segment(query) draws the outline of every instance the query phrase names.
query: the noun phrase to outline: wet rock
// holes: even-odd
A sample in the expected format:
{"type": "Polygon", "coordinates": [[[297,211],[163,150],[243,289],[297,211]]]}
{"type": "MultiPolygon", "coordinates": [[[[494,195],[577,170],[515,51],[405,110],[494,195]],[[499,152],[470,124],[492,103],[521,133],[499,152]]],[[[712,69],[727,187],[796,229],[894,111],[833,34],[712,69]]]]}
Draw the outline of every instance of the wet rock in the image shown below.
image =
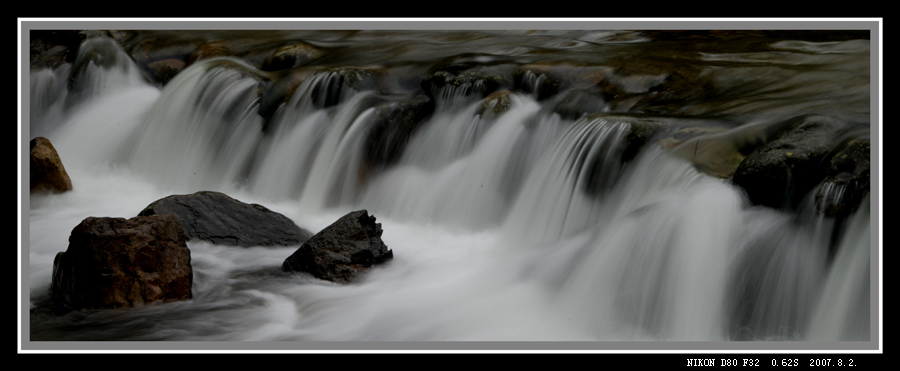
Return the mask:
{"type": "Polygon", "coordinates": [[[281,105],[288,102],[296,90],[312,72],[301,69],[294,69],[286,73],[273,77],[273,81],[261,84],[264,88],[260,98],[260,103],[258,111],[259,115],[266,119],[268,122],[281,105]]]}
{"type": "Polygon", "coordinates": [[[31,68],[54,68],[64,63],[70,63],[74,62],[79,47],[84,38],[78,31],[72,30],[30,30],[30,62],[31,68]]]}
{"type": "Polygon", "coordinates": [[[660,64],[660,62],[636,61],[629,60],[627,66],[618,69],[607,78],[601,81],[598,86],[604,93],[605,100],[611,104],[613,112],[637,112],[658,115],[685,114],[695,114],[706,113],[701,111],[695,112],[691,110],[694,104],[710,101],[719,94],[712,86],[712,77],[699,68],[682,62],[671,61],[671,64],[660,64]]]}
{"type": "Polygon", "coordinates": [[[36,137],[30,141],[30,193],[41,192],[59,193],[69,191],[73,189],[72,183],[57,152],[49,140],[43,137],[36,137]]]}
{"type": "Polygon", "coordinates": [[[560,79],[547,71],[543,71],[538,69],[523,69],[516,72],[514,77],[516,81],[516,87],[520,90],[526,93],[531,94],[539,101],[545,100],[559,93],[564,84],[560,79]]]}
{"type": "Polygon", "coordinates": [[[293,68],[304,65],[323,56],[325,52],[320,49],[311,45],[304,43],[295,43],[278,47],[262,64],[261,69],[267,71],[275,71],[293,68]]]}
{"type": "Polygon", "coordinates": [[[661,148],[669,150],[673,153],[692,162],[697,170],[712,176],[723,179],[728,179],[732,177],[741,162],[746,156],[740,149],[736,139],[739,135],[733,132],[729,133],[725,127],[689,127],[680,129],[669,135],[657,141],[661,148]]]}
{"type": "Polygon", "coordinates": [[[597,89],[572,89],[561,93],[548,100],[546,105],[551,108],[554,113],[559,114],[561,118],[565,119],[574,120],[586,114],[591,114],[605,112],[609,110],[609,104],[605,101],[601,92],[597,89]]]}
{"type": "Polygon", "coordinates": [[[846,217],[858,209],[862,201],[869,192],[870,186],[870,140],[852,140],[842,150],[832,157],[826,172],[826,177],[821,187],[817,190],[816,197],[817,210],[828,217],[846,217]]]}
{"type": "Polygon", "coordinates": [[[219,192],[203,191],[186,195],[172,195],[153,202],[140,212],[139,216],[145,216],[163,214],[174,214],[183,229],[187,240],[204,240],[215,244],[247,247],[254,246],[294,246],[305,242],[312,234],[296,225],[293,221],[281,214],[272,211],[260,205],[243,203],[219,192]]]}
{"type": "Polygon", "coordinates": [[[167,301],[188,299],[192,297],[192,277],[191,256],[178,221],[171,214],[129,218],[85,218],[70,234],[68,250],[58,253],[54,261],[51,289],[51,295],[56,304],[75,309],[91,309],[132,307],[159,301],[167,301]]]}
{"type": "Polygon", "coordinates": [[[140,31],[128,30],[105,30],[106,35],[119,43],[123,45],[127,45],[129,43],[134,39],[139,36],[140,31]]]}
{"type": "Polygon", "coordinates": [[[180,72],[184,69],[186,65],[184,61],[176,59],[167,59],[149,63],[147,66],[153,74],[155,78],[160,84],[165,85],[180,72]]]}
{"type": "Polygon", "coordinates": [[[845,122],[831,117],[823,116],[804,116],[788,120],[788,129],[774,140],[760,147],[748,155],[740,164],[733,177],[733,183],[743,188],[747,193],[752,203],[777,208],[797,205],[803,196],[824,179],[826,170],[823,164],[827,155],[836,143],[834,143],[846,126],[845,122]]]}
{"type": "Polygon", "coordinates": [[[178,73],[186,67],[190,56],[201,44],[200,40],[177,38],[170,35],[162,35],[158,37],[148,37],[141,39],[137,38],[127,45],[132,45],[129,54],[136,64],[151,81],[164,85],[178,73]]]}
{"type": "Polygon", "coordinates": [[[289,272],[304,272],[309,273],[318,278],[344,284],[356,281],[360,275],[370,269],[373,265],[382,263],[393,258],[393,253],[381,239],[382,232],[381,223],[375,223],[375,216],[369,216],[366,210],[358,210],[344,216],[312,237],[283,262],[282,270],[289,272]]]}
{"type": "Polygon", "coordinates": [[[458,66],[452,65],[442,67],[430,74],[422,83],[422,89],[429,97],[433,97],[443,90],[449,90],[445,93],[455,96],[463,96],[474,95],[483,98],[506,85],[510,85],[498,69],[487,66],[478,66],[470,68],[467,66],[458,66]]]}
{"type": "Polygon", "coordinates": [[[410,137],[415,133],[418,128],[434,111],[434,102],[425,95],[419,94],[402,100],[383,103],[375,107],[374,120],[372,124],[365,143],[365,159],[360,174],[360,183],[365,183],[366,179],[374,173],[399,161],[408,143],[410,137]]]}
{"type": "Polygon", "coordinates": [[[630,125],[630,129],[626,137],[622,152],[622,162],[628,162],[634,160],[642,149],[656,137],[665,131],[671,129],[671,126],[659,121],[651,120],[647,120],[631,117],[626,120],[630,125]]]}
{"type": "Polygon", "coordinates": [[[585,183],[585,192],[590,195],[597,196],[609,189],[618,179],[626,163],[633,161],[644,147],[662,132],[670,129],[670,125],[664,122],[647,118],[631,116],[595,114],[587,116],[581,120],[603,120],[611,123],[616,122],[628,124],[627,133],[620,137],[611,135],[605,138],[606,143],[601,146],[605,149],[597,153],[594,157],[589,159],[585,166],[589,166],[585,183]]]}
{"type": "Polygon", "coordinates": [[[54,69],[66,63],[70,49],[65,46],[60,45],[58,46],[54,46],[34,56],[32,56],[30,66],[33,69],[43,68],[54,69]]]}
{"type": "Polygon", "coordinates": [[[476,114],[486,118],[496,118],[509,110],[511,106],[510,94],[511,95],[516,93],[509,90],[501,90],[493,93],[484,98],[483,102],[476,112],[476,114]]]}
{"type": "Polygon", "coordinates": [[[334,106],[340,103],[352,91],[358,92],[372,90],[378,90],[378,79],[385,74],[382,69],[374,68],[370,68],[350,67],[344,66],[319,70],[315,74],[324,74],[329,77],[324,83],[315,87],[311,93],[312,98],[317,107],[326,108],[334,106]]]}
{"type": "Polygon", "coordinates": [[[190,65],[198,61],[211,58],[229,56],[233,55],[233,51],[229,47],[225,40],[211,40],[197,47],[189,56],[187,61],[187,65],[190,65]]]}
{"type": "MultiPolygon", "coordinates": [[[[538,64],[528,64],[520,67],[513,73],[517,89],[523,92],[532,94],[536,100],[543,101],[570,90],[590,89],[599,85],[611,78],[613,69],[605,66],[586,65],[582,63],[570,62],[545,62],[538,64]]],[[[588,111],[592,113],[601,111],[588,111]]]]}
{"type": "Polygon", "coordinates": [[[152,62],[167,59],[177,59],[185,62],[189,57],[201,44],[198,40],[182,40],[170,37],[149,37],[139,41],[134,45],[130,51],[130,55],[139,66],[145,66],[152,62]]]}

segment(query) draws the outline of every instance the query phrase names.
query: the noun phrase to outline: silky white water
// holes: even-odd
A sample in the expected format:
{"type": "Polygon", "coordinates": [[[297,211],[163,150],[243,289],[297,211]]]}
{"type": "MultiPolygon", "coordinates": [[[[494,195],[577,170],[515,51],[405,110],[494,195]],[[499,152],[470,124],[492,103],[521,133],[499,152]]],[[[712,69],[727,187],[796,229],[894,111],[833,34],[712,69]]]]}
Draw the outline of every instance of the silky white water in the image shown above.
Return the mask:
{"type": "Polygon", "coordinates": [[[614,120],[562,119],[529,95],[513,95],[509,112],[492,119],[475,114],[479,99],[462,99],[452,91],[443,91],[435,114],[416,132],[399,162],[363,184],[358,179],[362,148],[375,101],[370,92],[349,92],[334,107],[317,108],[309,94],[324,78],[311,76],[273,117],[269,134],[262,132],[253,79],[221,66],[240,62],[216,58],[192,65],[161,89],[126,77],[133,66],[101,68],[82,78],[118,82],[114,93],[94,92],[56,92],[50,71],[32,72],[32,91],[33,133],[49,138],[62,158],[75,190],[57,195],[32,194],[28,202],[27,253],[31,340],[198,340],[202,341],[511,340],[627,341],[632,340],[869,340],[869,207],[862,207],[844,228],[833,263],[826,258],[833,223],[806,207],[796,214],[750,205],[743,191],[726,181],[700,173],[690,164],[651,144],[624,167],[614,146],[627,133],[628,124],[614,120]],[[297,247],[239,248],[189,240],[193,273],[193,299],[126,309],[53,313],[46,310],[54,256],[67,248],[69,232],[87,216],[133,217],[158,198],[204,190],[221,191],[243,202],[261,204],[315,233],[352,210],[367,209],[384,227],[383,241],[394,251],[394,259],[371,270],[360,282],[345,286],[280,271],[281,264],[297,247]],[[603,191],[591,196],[584,192],[594,161],[602,156],[603,191]],[[60,99],[77,102],[63,107],[60,99]]]}

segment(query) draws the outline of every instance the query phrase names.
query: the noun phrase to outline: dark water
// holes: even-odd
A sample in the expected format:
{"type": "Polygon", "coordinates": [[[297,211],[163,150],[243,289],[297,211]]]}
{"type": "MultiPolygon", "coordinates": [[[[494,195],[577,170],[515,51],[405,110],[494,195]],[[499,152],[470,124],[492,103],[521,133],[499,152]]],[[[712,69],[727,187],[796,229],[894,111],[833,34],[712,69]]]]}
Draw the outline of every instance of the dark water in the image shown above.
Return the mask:
{"type": "MultiPolygon", "coordinates": [[[[751,205],[745,192],[725,177],[712,177],[654,140],[625,162],[617,146],[627,135],[633,117],[714,128],[717,135],[748,140],[774,122],[803,114],[827,115],[855,122],[870,122],[870,41],[854,32],[667,32],[666,31],[285,31],[201,32],[161,31],[142,33],[122,45],[104,37],[85,40],[74,62],[30,70],[30,136],[45,136],[55,144],[76,187],[71,193],[30,196],[27,245],[31,340],[365,341],[502,340],[642,341],[673,340],[870,340],[870,198],[853,214],[839,222],[816,212],[814,191],[802,196],[797,208],[777,209],[751,205]],[[87,216],[133,217],[156,198],[204,190],[222,191],[242,201],[260,203],[315,232],[350,210],[366,208],[384,225],[383,239],[394,252],[395,260],[377,268],[359,283],[342,287],[307,276],[281,273],[278,269],[295,248],[234,248],[190,240],[194,277],[193,300],[128,309],[55,313],[48,299],[53,256],[66,248],[69,231],[87,216]],[[538,73],[510,87],[509,110],[495,117],[482,113],[483,97],[449,86],[435,93],[435,112],[416,130],[395,162],[360,179],[376,105],[421,91],[421,77],[449,62],[459,66],[489,66],[503,72],[523,65],[544,66],[571,78],[555,97],[540,97],[538,73]],[[151,37],[194,46],[227,37],[237,57],[212,58],[193,63],[165,85],[149,83],[125,49],[151,37]],[[259,75],[276,82],[286,71],[266,71],[254,65],[284,40],[301,40],[326,51],[323,57],[289,72],[303,78],[293,95],[268,118],[259,115],[259,75]],[[317,105],[315,93],[331,77],[313,72],[335,66],[379,68],[381,86],[375,90],[344,89],[331,107],[317,105]],[[598,75],[615,84],[625,97],[566,101],[566,92],[594,87],[598,75]],[[665,86],[679,89],[671,99],[650,100],[662,81],[677,81],[665,86]],[[567,103],[601,115],[570,116],[557,109],[567,103]],[[84,60],[91,49],[108,54],[106,67],[84,60]]],[[[853,135],[870,138],[866,127],[853,135]]]]}

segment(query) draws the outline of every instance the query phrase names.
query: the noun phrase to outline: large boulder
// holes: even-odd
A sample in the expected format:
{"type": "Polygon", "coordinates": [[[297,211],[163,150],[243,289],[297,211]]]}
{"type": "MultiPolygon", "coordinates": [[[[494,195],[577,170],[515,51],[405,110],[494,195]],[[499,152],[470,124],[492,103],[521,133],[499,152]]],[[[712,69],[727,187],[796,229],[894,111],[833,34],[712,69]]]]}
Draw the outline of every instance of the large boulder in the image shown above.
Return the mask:
{"type": "Polygon", "coordinates": [[[282,270],[290,272],[307,272],[320,279],[346,284],[354,281],[372,266],[393,258],[393,253],[381,239],[382,232],[381,223],[375,223],[376,217],[368,215],[367,210],[358,210],[344,216],[312,237],[283,262],[282,270]]]}
{"type": "Polygon", "coordinates": [[[51,294],[56,303],[72,309],[92,309],[130,307],[158,301],[191,299],[192,276],[191,257],[180,226],[172,215],[157,215],[130,219],[89,217],[83,220],[70,234],[68,250],[58,253],[54,261],[51,294]]]}
{"type": "Polygon", "coordinates": [[[186,195],[172,195],[153,202],[140,212],[138,216],[145,216],[163,214],[174,214],[184,231],[185,237],[189,240],[204,240],[215,244],[247,247],[254,246],[290,246],[299,245],[311,237],[312,233],[296,225],[292,220],[281,214],[272,211],[261,205],[244,203],[219,192],[203,191],[186,195]]]}
{"type": "Polygon", "coordinates": [[[59,193],[69,191],[73,189],[71,181],[56,150],[48,139],[43,137],[36,137],[30,141],[30,193],[41,192],[59,193]]]}

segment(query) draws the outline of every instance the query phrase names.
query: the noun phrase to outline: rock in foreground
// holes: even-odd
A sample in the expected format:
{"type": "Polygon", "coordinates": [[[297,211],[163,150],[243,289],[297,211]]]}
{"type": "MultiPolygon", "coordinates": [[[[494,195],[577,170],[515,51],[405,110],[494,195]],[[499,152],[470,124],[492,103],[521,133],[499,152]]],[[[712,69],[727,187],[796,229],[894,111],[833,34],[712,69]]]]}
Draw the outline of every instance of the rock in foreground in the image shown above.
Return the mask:
{"type": "Polygon", "coordinates": [[[393,258],[393,254],[381,239],[382,232],[381,223],[375,223],[376,217],[368,215],[366,210],[352,212],[344,216],[312,237],[283,262],[282,270],[292,272],[307,272],[320,279],[341,283],[349,283],[355,281],[360,274],[368,270],[371,266],[393,258]]]}
{"type": "Polygon", "coordinates": [[[58,253],[54,261],[51,294],[55,302],[73,309],[93,309],[130,307],[152,302],[188,299],[192,297],[192,272],[190,252],[186,245],[182,230],[177,221],[172,215],[158,215],[128,219],[88,217],[71,232],[67,251],[58,253]]]}
{"type": "Polygon", "coordinates": [[[73,189],[71,181],[67,173],[57,152],[49,140],[43,137],[36,137],[30,141],[30,192],[44,192],[59,193],[69,191],[73,189]]]}
{"type": "Polygon", "coordinates": [[[140,216],[163,214],[173,214],[181,225],[188,240],[198,239],[221,245],[227,245],[247,247],[252,246],[292,246],[299,245],[311,237],[312,233],[297,226],[292,220],[281,214],[272,211],[260,205],[243,203],[219,192],[203,191],[188,195],[173,195],[157,200],[140,212],[140,216]]]}

